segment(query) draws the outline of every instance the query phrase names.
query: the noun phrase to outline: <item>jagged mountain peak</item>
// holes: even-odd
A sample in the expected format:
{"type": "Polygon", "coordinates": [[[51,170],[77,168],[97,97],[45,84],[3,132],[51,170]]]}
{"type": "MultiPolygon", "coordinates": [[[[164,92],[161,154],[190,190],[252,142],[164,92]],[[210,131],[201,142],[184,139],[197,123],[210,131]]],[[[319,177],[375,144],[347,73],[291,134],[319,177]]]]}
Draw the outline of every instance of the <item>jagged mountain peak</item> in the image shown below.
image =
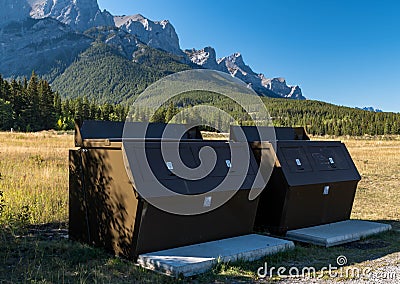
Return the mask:
{"type": "MultiPolygon", "coordinates": [[[[257,75],[249,66],[245,64],[242,56],[241,53],[237,52],[225,57],[221,58],[217,61],[219,65],[225,65],[226,67],[232,75],[236,76],[239,71],[243,76],[251,75],[249,76],[255,76],[257,75]]],[[[244,81],[247,83],[251,83],[253,82],[248,82],[244,81]]]]}
{"type": "Polygon", "coordinates": [[[218,63],[217,65],[216,53],[215,49],[209,46],[199,50],[194,49],[185,50],[186,55],[188,56],[192,63],[199,65],[205,68],[210,69],[219,70],[218,63]]]}
{"type": "Polygon", "coordinates": [[[287,98],[300,99],[304,99],[302,92],[299,86],[291,86],[287,85],[285,78],[279,77],[278,78],[266,79],[264,77],[263,84],[268,89],[272,90],[279,95],[283,96],[287,98]]]}
{"type": "Polygon", "coordinates": [[[22,21],[28,18],[40,19],[49,18],[53,18],[69,26],[75,30],[83,31],[93,27],[102,26],[114,26],[113,18],[110,13],[105,10],[101,11],[96,0],[2,0],[0,3],[0,26],[3,26],[12,21],[22,21]]]}
{"type": "Polygon", "coordinates": [[[114,21],[116,22],[116,26],[120,26],[126,22],[129,21],[135,21],[139,22],[146,23],[150,21],[155,23],[156,24],[160,24],[164,27],[168,24],[170,24],[169,20],[163,19],[165,20],[157,21],[152,21],[147,18],[141,14],[135,14],[133,15],[128,15],[118,16],[114,16],[114,21]]]}
{"type": "Polygon", "coordinates": [[[144,43],[150,46],[155,48],[164,50],[176,55],[184,56],[184,54],[180,48],[178,35],[177,35],[175,30],[168,20],[157,21],[153,21],[147,18],[140,14],[134,14],[136,15],[114,16],[114,22],[115,26],[127,32],[136,36],[144,43]]]}

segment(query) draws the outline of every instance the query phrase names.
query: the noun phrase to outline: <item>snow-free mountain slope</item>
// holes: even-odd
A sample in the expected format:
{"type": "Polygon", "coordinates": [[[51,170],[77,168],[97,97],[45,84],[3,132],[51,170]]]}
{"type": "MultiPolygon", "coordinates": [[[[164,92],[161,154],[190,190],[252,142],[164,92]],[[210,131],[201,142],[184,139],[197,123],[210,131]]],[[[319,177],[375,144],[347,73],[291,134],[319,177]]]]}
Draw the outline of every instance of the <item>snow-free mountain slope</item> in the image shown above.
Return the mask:
{"type": "MultiPolygon", "coordinates": [[[[193,49],[182,51],[179,42],[179,38],[172,24],[167,20],[153,21],[139,14],[127,16],[114,16],[105,10],[101,11],[96,0],[0,0],[0,74],[7,78],[22,76],[29,76],[33,70],[51,82],[58,82],[53,86],[56,88],[62,85],[62,91],[67,96],[73,97],[84,94],[69,93],[68,86],[60,83],[59,77],[76,61],[83,62],[79,55],[84,54],[89,47],[102,43],[113,49],[119,57],[108,55],[106,72],[110,72],[110,76],[116,75],[109,67],[113,65],[110,61],[115,60],[115,67],[122,62],[143,65],[154,70],[166,68],[169,72],[159,74],[169,74],[173,70],[181,70],[182,68],[169,68],[169,64],[176,65],[183,64],[187,68],[203,68],[215,70],[227,73],[244,81],[260,95],[281,98],[304,99],[301,90],[298,86],[288,86],[284,78],[269,78],[263,74],[255,72],[245,62],[242,54],[237,53],[217,59],[215,48],[209,47],[199,50],[193,49]],[[151,61],[142,59],[151,57],[151,61]]],[[[82,84],[91,85],[94,89],[90,92],[95,94],[105,90],[111,90],[110,95],[118,101],[118,94],[124,98],[128,92],[106,88],[98,88],[98,84],[91,84],[92,76],[78,79],[82,84]]],[[[116,79],[124,81],[128,78],[139,78],[131,75],[119,74],[116,79]]],[[[85,65],[81,64],[79,70],[86,75],[85,65]]],[[[74,77],[69,78],[62,76],[68,82],[74,82],[74,77]]],[[[69,76],[79,76],[79,73],[68,72],[69,76]]],[[[71,92],[78,90],[71,86],[71,92]]],[[[99,52],[107,49],[95,49],[99,52]]],[[[144,70],[139,67],[134,70],[144,70]]],[[[101,58],[101,53],[96,59],[101,58]]]]}

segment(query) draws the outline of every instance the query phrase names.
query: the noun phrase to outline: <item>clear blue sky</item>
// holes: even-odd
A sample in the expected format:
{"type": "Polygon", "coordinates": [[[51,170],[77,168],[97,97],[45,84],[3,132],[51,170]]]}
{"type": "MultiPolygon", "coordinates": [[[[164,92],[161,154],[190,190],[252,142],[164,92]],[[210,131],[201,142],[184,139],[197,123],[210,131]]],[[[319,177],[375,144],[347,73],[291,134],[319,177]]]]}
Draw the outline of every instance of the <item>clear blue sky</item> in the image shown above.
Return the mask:
{"type": "Polygon", "coordinates": [[[242,53],[245,61],[256,72],[263,73],[268,77],[286,77],[288,84],[299,84],[307,98],[349,106],[371,106],[388,111],[400,112],[400,1],[394,0],[369,1],[365,0],[252,0],[210,0],[194,1],[172,0],[99,0],[100,9],[106,9],[115,15],[126,15],[139,13],[152,20],[168,19],[174,26],[180,39],[181,49],[193,48],[200,49],[209,45],[216,49],[218,58],[236,52],[242,53]]]}

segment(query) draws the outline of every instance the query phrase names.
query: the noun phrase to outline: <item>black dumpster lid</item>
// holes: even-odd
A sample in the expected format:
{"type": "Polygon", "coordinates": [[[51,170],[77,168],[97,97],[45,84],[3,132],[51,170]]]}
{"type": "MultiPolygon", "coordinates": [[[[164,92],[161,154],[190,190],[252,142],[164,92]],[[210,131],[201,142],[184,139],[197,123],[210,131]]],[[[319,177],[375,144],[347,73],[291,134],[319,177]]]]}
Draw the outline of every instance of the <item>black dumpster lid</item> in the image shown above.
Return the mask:
{"type": "MultiPolygon", "coordinates": [[[[75,128],[75,142],[76,146],[81,146],[83,141],[83,140],[94,139],[109,139],[115,141],[121,141],[124,133],[124,126],[125,128],[125,138],[144,138],[140,135],[147,126],[146,138],[161,138],[167,125],[166,123],[162,123],[124,122],[102,121],[85,120],[82,124],[76,123],[75,128]]],[[[183,132],[186,134],[181,139],[202,139],[201,133],[198,127],[194,127],[182,124],[169,124],[170,127],[177,132],[183,132]]]]}
{"type": "MultiPolygon", "coordinates": [[[[152,194],[149,189],[157,189],[161,184],[173,192],[186,195],[195,195],[205,193],[215,188],[225,180],[229,175],[232,180],[242,180],[241,184],[236,184],[242,189],[253,189],[253,184],[258,168],[252,152],[247,143],[203,140],[205,141],[184,141],[179,143],[179,156],[174,154],[173,150],[170,158],[163,156],[161,148],[161,142],[149,141],[144,142],[134,141],[127,141],[124,145],[124,153],[126,161],[129,165],[129,172],[128,174],[139,193],[144,189],[146,194],[152,197],[163,197],[154,191],[152,194]],[[203,147],[212,148],[216,156],[216,163],[210,173],[204,172],[199,168],[201,164],[199,153],[203,147]],[[182,169],[179,160],[180,158],[186,167],[193,169],[200,169],[197,173],[188,173],[187,178],[181,177],[182,169]],[[236,164],[234,164],[231,154],[231,148],[235,148],[239,157],[236,157],[236,164]],[[244,159],[249,160],[249,167],[245,169],[242,168],[244,159]],[[204,177],[200,178],[196,175],[203,173],[204,177]],[[136,163],[137,159],[146,162],[136,163]],[[247,157],[246,150],[249,152],[247,157]],[[142,151],[145,146],[145,152],[142,151]]],[[[175,143],[166,141],[164,146],[167,151],[173,148],[175,143]]],[[[231,191],[236,190],[227,183],[225,187],[220,189],[223,191],[231,191]]],[[[203,155],[203,161],[208,165],[207,159],[203,155]]],[[[166,192],[164,196],[170,196],[166,192]]]]}
{"type": "Polygon", "coordinates": [[[361,178],[348,151],[344,144],[339,141],[278,141],[277,146],[277,154],[280,165],[287,181],[288,185],[293,186],[298,186],[314,184],[326,184],[338,182],[351,181],[359,181],[361,178]]]}
{"type": "Polygon", "coordinates": [[[245,135],[248,142],[252,142],[264,140],[260,138],[259,132],[266,137],[270,137],[272,129],[275,130],[275,137],[271,137],[269,141],[271,141],[275,138],[277,140],[310,140],[304,128],[302,127],[279,127],[257,126],[230,126],[230,140],[235,141],[241,141],[239,133],[240,129],[241,128],[245,135]]]}

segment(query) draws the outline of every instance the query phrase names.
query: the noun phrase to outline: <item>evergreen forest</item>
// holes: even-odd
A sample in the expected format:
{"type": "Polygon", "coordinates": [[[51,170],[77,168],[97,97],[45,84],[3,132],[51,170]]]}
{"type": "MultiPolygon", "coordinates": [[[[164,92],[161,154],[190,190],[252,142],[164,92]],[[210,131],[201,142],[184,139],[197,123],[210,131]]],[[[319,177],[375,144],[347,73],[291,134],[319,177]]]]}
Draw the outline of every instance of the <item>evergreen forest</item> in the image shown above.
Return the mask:
{"type": "MultiPolygon", "coordinates": [[[[0,77],[0,130],[7,131],[11,129],[26,132],[46,130],[73,130],[75,120],[93,120],[124,121],[129,113],[129,105],[126,100],[119,103],[98,102],[95,97],[82,95],[74,98],[62,98],[57,92],[53,91],[49,83],[32,72],[31,78],[27,78],[7,80],[0,77]]],[[[262,97],[275,126],[302,126],[306,128],[307,132],[313,135],[349,135],[353,136],[370,135],[400,135],[400,113],[374,112],[340,106],[312,100],[296,100],[262,97]]],[[[156,111],[150,120],[156,122],[168,122],[180,111],[201,104],[210,105],[225,111],[234,117],[238,124],[245,125],[252,125],[251,121],[242,108],[230,99],[218,94],[197,91],[192,93],[182,94],[167,102],[156,111]]],[[[141,109],[133,111],[132,116],[139,121],[151,110],[141,109]]],[[[190,123],[190,118],[185,122],[190,123]]]]}

